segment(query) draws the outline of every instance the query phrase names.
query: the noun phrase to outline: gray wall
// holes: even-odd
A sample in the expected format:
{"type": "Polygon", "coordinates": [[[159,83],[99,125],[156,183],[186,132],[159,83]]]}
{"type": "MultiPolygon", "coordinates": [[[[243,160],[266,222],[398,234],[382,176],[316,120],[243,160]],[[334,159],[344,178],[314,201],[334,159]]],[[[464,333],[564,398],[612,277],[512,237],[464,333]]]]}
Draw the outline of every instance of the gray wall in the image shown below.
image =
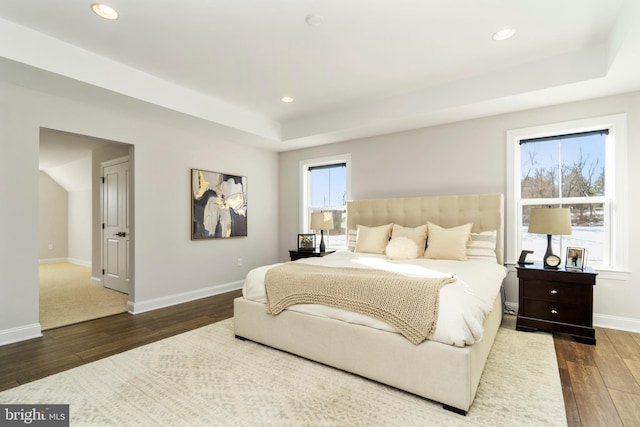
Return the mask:
{"type": "Polygon", "coordinates": [[[135,148],[134,190],[135,260],[133,304],[154,306],[208,294],[225,285],[239,286],[250,268],[276,261],[278,206],[278,157],[276,153],[241,145],[229,139],[229,130],[128,99],[121,100],[112,94],[103,94],[108,101],[96,106],[94,98],[78,102],[0,82],[0,196],[5,202],[0,223],[0,317],[0,344],[39,335],[38,312],[38,165],[39,135],[41,127],[130,144],[135,148]],[[209,241],[190,241],[190,167],[248,176],[248,237],[209,241]],[[236,266],[238,257],[243,259],[243,266],[236,266]]]}
{"type": "Polygon", "coordinates": [[[91,236],[92,226],[92,206],[91,202],[92,192],[89,188],[89,190],[84,190],[69,192],[68,197],[68,256],[69,262],[85,266],[92,266],[91,236]]]}
{"type": "MultiPolygon", "coordinates": [[[[280,153],[280,234],[278,256],[281,261],[286,259],[288,250],[294,248],[299,227],[299,161],[346,153],[351,153],[352,170],[351,197],[355,199],[390,197],[478,193],[506,193],[506,130],[627,112],[628,136],[629,191],[634,193],[636,184],[640,183],[640,169],[633,166],[640,163],[640,92],[543,108],[356,140],[319,147],[280,153]]],[[[623,280],[600,279],[594,291],[594,311],[600,324],[615,324],[618,318],[624,318],[616,325],[640,330],[640,274],[635,270],[623,280]]],[[[640,237],[640,223],[629,215],[629,256],[632,268],[640,255],[640,246],[633,243],[640,237]]],[[[507,301],[517,303],[517,282],[512,271],[506,283],[507,301]]],[[[640,212],[640,198],[635,197],[628,199],[629,212],[640,212]]]]}
{"type": "Polygon", "coordinates": [[[38,256],[40,261],[52,261],[63,262],[68,256],[68,194],[66,190],[45,173],[41,171],[39,172],[38,201],[39,208],[38,213],[38,256]]]}

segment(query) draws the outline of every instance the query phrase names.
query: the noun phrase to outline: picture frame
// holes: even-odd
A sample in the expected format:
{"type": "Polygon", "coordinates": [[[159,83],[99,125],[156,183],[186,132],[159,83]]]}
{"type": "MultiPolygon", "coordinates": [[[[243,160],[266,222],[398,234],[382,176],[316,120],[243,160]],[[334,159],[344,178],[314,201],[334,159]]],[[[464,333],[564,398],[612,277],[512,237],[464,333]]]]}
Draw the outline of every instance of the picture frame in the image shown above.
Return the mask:
{"type": "Polygon", "coordinates": [[[583,270],[586,265],[586,261],[587,253],[585,248],[575,247],[567,247],[566,253],[565,268],[571,270],[583,270]]]}
{"type": "Polygon", "coordinates": [[[192,168],[190,172],[191,190],[191,240],[202,240],[247,237],[247,177],[243,176],[192,168]]]}
{"type": "Polygon", "coordinates": [[[298,251],[307,251],[311,252],[315,250],[315,234],[298,234],[298,251]]]}

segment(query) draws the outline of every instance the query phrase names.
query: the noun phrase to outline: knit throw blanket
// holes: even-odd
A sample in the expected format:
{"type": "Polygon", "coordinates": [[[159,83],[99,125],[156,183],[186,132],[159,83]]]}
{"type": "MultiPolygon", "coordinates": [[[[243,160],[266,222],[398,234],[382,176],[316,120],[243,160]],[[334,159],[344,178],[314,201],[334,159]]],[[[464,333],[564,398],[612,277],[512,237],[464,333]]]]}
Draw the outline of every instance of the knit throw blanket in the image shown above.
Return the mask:
{"type": "Polygon", "coordinates": [[[319,266],[293,262],[289,262],[269,269],[265,277],[265,286],[267,302],[267,313],[277,315],[291,305],[307,303],[324,305],[360,313],[383,321],[392,326],[412,343],[416,345],[431,337],[437,320],[439,288],[454,281],[456,277],[451,273],[434,272],[428,276],[412,276],[383,270],[319,266]]]}

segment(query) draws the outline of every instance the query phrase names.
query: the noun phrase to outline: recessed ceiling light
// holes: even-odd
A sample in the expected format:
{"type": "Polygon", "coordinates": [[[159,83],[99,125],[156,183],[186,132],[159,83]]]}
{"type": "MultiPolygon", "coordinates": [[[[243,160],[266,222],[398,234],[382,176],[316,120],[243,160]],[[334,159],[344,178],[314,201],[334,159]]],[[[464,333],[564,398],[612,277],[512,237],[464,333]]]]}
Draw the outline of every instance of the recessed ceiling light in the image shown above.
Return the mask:
{"type": "Polygon", "coordinates": [[[101,3],[94,3],[91,7],[93,12],[99,16],[103,18],[113,20],[118,19],[118,13],[111,7],[105,4],[101,3]]]}
{"type": "Polygon", "coordinates": [[[321,25],[323,21],[323,20],[322,16],[316,15],[310,15],[306,16],[305,21],[309,26],[316,27],[321,25]]]}
{"type": "Polygon", "coordinates": [[[284,103],[290,103],[294,102],[294,98],[290,96],[285,96],[281,98],[281,101],[284,103]]]}
{"type": "Polygon", "coordinates": [[[496,32],[493,36],[493,40],[497,41],[501,41],[506,40],[510,38],[516,33],[516,29],[507,27],[496,32]]]}

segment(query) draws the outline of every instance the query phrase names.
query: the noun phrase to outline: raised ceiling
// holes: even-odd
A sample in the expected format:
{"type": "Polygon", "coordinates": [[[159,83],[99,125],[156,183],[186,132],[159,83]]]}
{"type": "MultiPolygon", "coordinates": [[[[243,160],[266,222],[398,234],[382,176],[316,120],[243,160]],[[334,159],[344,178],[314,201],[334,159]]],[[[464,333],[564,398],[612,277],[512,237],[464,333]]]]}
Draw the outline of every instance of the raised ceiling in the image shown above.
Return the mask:
{"type": "Polygon", "coordinates": [[[5,79],[10,71],[54,74],[77,83],[76,93],[98,87],[128,97],[201,119],[232,130],[236,139],[278,151],[425,126],[640,89],[640,1],[636,0],[397,0],[273,0],[107,1],[121,16],[110,22],[91,13],[91,1],[49,0],[45,1],[1,0],[0,5],[0,39],[0,53],[5,79]],[[494,32],[507,26],[518,29],[514,37],[500,43],[491,39],[494,32]],[[320,17],[320,25],[310,26],[304,20],[310,15],[320,17]],[[294,97],[296,102],[285,104],[279,100],[286,95],[294,97]]]}

